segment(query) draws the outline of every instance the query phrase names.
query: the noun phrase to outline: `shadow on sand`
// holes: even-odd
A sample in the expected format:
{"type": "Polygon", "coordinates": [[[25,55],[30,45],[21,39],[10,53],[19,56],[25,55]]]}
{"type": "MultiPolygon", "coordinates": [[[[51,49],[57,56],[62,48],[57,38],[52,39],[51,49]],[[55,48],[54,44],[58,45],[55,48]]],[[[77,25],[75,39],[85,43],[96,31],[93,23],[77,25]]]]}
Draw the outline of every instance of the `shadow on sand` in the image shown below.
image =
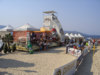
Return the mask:
{"type": "Polygon", "coordinates": [[[25,67],[33,67],[35,65],[32,63],[28,63],[16,60],[8,59],[1,58],[0,61],[0,68],[12,68],[25,67]]]}
{"type": "Polygon", "coordinates": [[[6,54],[0,53],[0,56],[9,55],[7,54],[6,54]]]}
{"type": "MultiPolygon", "coordinates": [[[[91,51],[91,52],[87,54],[84,58],[82,63],[81,64],[78,69],[78,71],[76,71],[75,75],[93,75],[93,71],[92,73],[91,70],[93,62],[93,51],[91,51]]],[[[97,51],[96,49],[95,54],[97,51]]]]}
{"type": "Polygon", "coordinates": [[[56,53],[60,53],[65,51],[63,50],[57,49],[56,51],[56,48],[62,48],[60,47],[53,47],[45,50],[38,50],[34,52],[34,54],[47,53],[54,53],[55,54],[56,53]]]}
{"type": "MultiPolygon", "coordinates": [[[[64,51],[62,50],[57,50],[51,49],[53,50],[47,50],[39,52],[40,53],[60,53],[64,51]]],[[[36,53],[37,53],[37,52],[36,51],[36,53]]]]}
{"type": "Polygon", "coordinates": [[[25,70],[22,71],[29,72],[33,72],[37,73],[37,71],[25,70]]]}
{"type": "MultiPolygon", "coordinates": [[[[35,65],[32,63],[28,63],[16,60],[8,59],[1,58],[0,61],[0,68],[13,68],[26,67],[33,67],[35,65]]],[[[6,72],[0,72],[0,75],[13,75],[13,74],[6,72]]],[[[37,71],[32,71],[34,70],[30,71],[32,70],[23,70],[21,71],[29,72],[33,72],[37,73],[37,71]]]]}
{"type": "Polygon", "coordinates": [[[0,75],[13,75],[13,74],[6,72],[0,72],[0,75]]]}

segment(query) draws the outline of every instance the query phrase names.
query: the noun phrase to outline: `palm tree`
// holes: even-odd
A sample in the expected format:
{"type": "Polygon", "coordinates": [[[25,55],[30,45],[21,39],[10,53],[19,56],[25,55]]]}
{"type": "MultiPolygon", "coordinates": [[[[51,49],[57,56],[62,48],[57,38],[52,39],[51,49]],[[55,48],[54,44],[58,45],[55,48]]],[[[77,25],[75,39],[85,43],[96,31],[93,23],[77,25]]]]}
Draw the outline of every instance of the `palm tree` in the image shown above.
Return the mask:
{"type": "MultiPolygon", "coordinates": [[[[3,41],[5,45],[4,47],[8,47],[7,48],[7,50],[5,51],[3,52],[9,51],[7,52],[11,52],[10,44],[13,43],[13,36],[9,33],[10,34],[6,34],[4,38],[3,36],[3,41]],[[7,45],[8,46],[6,46],[6,45],[7,45]]],[[[5,48],[5,49],[6,49],[6,48],[5,48]]]]}

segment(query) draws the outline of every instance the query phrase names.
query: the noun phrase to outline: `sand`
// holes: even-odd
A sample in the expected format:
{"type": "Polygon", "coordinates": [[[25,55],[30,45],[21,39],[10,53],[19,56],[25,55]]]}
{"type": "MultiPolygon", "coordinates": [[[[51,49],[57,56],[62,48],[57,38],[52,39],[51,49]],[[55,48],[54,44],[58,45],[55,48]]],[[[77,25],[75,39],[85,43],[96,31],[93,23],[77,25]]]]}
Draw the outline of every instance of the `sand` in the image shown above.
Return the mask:
{"type": "Polygon", "coordinates": [[[0,75],[53,75],[54,69],[55,69],[64,65],[68,63],[69,63],[75,59],[77,58],[73,56],[68,54],[64,54],[66,53],[65,50],[67,48],[63,47],[58,47],[60,48],[55,48],[45,51],[40,51],[36,52],[33,54],[29,54],[26,52],[20,52],[18,51],[10,54],[9,52],[9,54],[1,55],[0,58],[0,75]]]}
{"type": "Polygon", "coordinates": [[[93,57],[93,66],[92,71],[95,72],[95,75],[100,75],[100,46],[98,46],[95,53],[93,57]]]}

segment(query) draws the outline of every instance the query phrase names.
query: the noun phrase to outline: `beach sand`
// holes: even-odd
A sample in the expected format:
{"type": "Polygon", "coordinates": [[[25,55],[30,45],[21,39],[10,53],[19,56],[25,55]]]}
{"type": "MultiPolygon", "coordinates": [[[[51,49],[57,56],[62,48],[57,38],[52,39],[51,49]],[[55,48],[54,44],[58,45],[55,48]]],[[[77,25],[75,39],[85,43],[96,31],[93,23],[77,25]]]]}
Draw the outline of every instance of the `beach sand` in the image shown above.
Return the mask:
{"type": "Polygon", "coordinates": [[[33,53],[35,54],[30,54],[26,52],[24,52],[16,51],[16,52],[3,55],[0,56],[0,75],[53,75],[54,69],[55,69],[64,65],[74,60],[75,59],[77,58],[73,56],[68,54],[64,54],[66,53],[65,50],[67,48],[63,47],[58,47],[60,48],[53,48],[49,50],[45,51],[40,51],[33,53]]]}

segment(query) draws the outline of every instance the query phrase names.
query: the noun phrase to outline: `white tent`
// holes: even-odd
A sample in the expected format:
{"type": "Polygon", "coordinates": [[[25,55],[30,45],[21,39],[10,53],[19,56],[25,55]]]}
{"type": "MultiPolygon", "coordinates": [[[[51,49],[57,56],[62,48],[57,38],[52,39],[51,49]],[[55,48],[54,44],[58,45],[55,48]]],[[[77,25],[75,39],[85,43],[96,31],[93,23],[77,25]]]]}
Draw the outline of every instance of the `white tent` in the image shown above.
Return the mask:
{"type": "Polygon", "coordinates": [[[78,34],[74,34],[74,37],[77,38],[78,38],[78,34]]]}
{"type": "Polygon", "coordinates": [[[7,25],[7,26],[1,29],[0,30],[1,31],[13,31],[13,27],[11,25],[7,25]]]}
{"type": "Polygon", "coordinates": [[[25,24],[25,25],[19,27],[13,30],[16,31],[34,31],[39,30],[33,27],[33,26],[29,24],[25,24]]]}
{"type": "Polygon", "coordinates": [[[75,37],[72,32],[70,35],[70,38],[75,38],[75,37]]]}
{"type": "Polygon", "coordinates": [[[69,37],[69,34],[67,33],[64,35],[67,37],[69,37]]]}
{"type": "Polygon", "coordinates": [[[65,36],[67,38],[71,39],[70,35],[68,34],[70,33],[66,33],[65,36]]]}
{"type": "Polygon", "coordinates": [[[82,38],[84,37],[80,34],[78,34],[78,37],[82,38]]]}

